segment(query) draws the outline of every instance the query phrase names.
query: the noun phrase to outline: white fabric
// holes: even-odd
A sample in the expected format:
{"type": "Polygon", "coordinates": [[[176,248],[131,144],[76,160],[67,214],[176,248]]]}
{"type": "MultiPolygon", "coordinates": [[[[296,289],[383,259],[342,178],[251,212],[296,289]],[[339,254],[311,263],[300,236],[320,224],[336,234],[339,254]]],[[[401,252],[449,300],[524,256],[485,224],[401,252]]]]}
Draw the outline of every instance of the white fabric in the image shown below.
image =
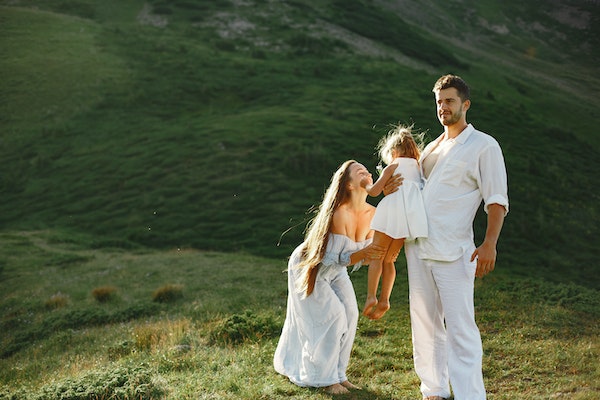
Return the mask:
{"type": "Polygon", "coordinates": [[[421,390],[424,396],[450,397],[450,384],[456,400],[482,400],[486,398],[482,373],[482,348],[480,334],[475,321],[473,296],[476,262],[471,262],[470,258],[475,248],[473,237],[473,219],[483,200],[486,212],[488,204],[499,203],[508,212],[507,177],[502,152],[496,140],[469,125],[454,139],[441,142],[442,136],[427,146],[422,154],[421,163],[439,143],[439,156],[429,175],[422,192],[428,220],[429,236],[405,244],[408,271],[411,321],[415,370],[421,380],[421,390]]]}
{"type": "Polygon", "coordinates": [[[302,272],[294,267],[300,262],[303,245],[298,246],[291,255],[288,265],[288,296],[286,317],[280,338],[274,356],[274,367],[277,372],[288,377],[290,381],[300,386],[321,387],[343,382],[347,380],[346,373],[355,336],[359,314],[355,293],[347,269],[350,255],[370,244],[371,240],[355,242],[343,235],[330,234],[326,254],[320,266],[313,293],[304,299],[302,293],[297,293],[295,281],[302,272]]]}
{"type": "Polygon", "coordinates": [[[371,222],[371,229],[381,232],[395,239],[404,238],[407,240],[413,240],[419,237],[427,237],[428,233],[426,216],[421,191],[424,182],[416,159],[404,157],[393,159],[393,163],[398,163],[398,165],[393,175],[401,174],[404,179],[402,184],[397,191],[385,197],[378,203],[375,214],[371,222]]]}
{"type": "MultiPolygon", "coordinates": [[[[421,258],[445,261],[454,261],[461,257],[466,249],[473,246],[473,219],[483,199],[485,212],[489,204],[498,203],[508,211],[507,177],[502,152],[496,140],[490,136],[477,130],[470,124],[454,139],[444,141],[437,161],[426,181],[422,192],[428,224],[428,239],[418,239],[421,258]]],[[[421,157],[422,162],[437,145],[441,141],[441,136],[425,148],[421,157]]]]}
{"type": "Polygon", "coordinates": [[[421,391],[424,397],[433,396],[450,397],[450,383],[456,400],[482,400],[486,399],[482,370],[482,345],[479,331],[475,321],[473,296],[476,262],[470,262],[471,248],[461,258],[453,262],[423,260],[418,257],[418,250],[413,241],[405,245],[408,269],[410,309],[415,370],[421,381],[421,391]]]}

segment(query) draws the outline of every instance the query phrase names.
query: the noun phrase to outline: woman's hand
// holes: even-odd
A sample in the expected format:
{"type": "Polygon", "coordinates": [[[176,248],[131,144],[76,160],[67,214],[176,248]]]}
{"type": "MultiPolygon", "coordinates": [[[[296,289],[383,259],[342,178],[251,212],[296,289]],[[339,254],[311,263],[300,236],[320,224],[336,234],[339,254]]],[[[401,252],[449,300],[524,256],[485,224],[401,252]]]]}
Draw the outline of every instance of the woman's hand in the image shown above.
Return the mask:
{"type": "Polygon", "coordinates": [[[385,256],[386,249],[381,246],[371,244],[366,247],[356,252],[351,254],[350,259],[349,265],[353,265],[360,262],[364,265],[368,265],[372,260],[381,259],[385,256]]]}
{"type": "Polygon", "coordinates": [[[388,195],[398,190],[399,187],[401,186],[404,179],[401,175],[402,174],[398,174],[390,177],[385,184],[383,190],[384,195],[388,195]]]}

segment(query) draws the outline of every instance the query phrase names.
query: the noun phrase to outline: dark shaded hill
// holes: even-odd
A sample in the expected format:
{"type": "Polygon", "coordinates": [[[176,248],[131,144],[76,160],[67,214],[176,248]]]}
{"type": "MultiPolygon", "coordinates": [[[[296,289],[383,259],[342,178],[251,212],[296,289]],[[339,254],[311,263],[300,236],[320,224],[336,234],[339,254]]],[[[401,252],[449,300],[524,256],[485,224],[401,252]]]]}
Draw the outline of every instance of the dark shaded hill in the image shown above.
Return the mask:
{"type": "Polygon", "coordinates": [[[495,136],[503,147],[509,172],[511,211],[501,239],[499,266],[529,275],[542,269],[558,280],[571,280],[597,288],[599,136],[593,124],[598,116],[599,79],[597,75],[600,4],[596,1],[547,1],[547,8],[519,1],[438,2],[434,1],[206,1],[95,2],[90,0],[0,1],[0,100],[1,226],[8,231],[52,228],[90,237],[90,246],[188,247],[247,252],[283,259],[300,239],[309,206],[318,203],[332,171],[343,159],[356,158],[375,171],[374,145],[391,122],[413,122],[432,139],[439,131],[430,89],[439,75],[449,72],[460,74],[473,86],[473,102],[468,121],[495,136]]]}

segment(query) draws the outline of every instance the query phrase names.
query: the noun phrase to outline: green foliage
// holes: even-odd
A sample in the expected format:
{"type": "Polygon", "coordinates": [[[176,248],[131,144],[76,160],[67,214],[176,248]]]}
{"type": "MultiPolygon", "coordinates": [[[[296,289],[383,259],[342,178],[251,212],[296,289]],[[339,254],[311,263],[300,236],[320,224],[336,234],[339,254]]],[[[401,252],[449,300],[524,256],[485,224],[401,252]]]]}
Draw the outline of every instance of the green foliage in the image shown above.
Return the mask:
{"type": "MultiPolygon", "coordinates": [[[[272,358],[285,315],[287,294],[284,261],[237,254],[227,254],[186,250],[127,252],[115,250],[89,251],[82,247],[88,239],[57,232],[0,234],[0,254],[7,262],[0,285],[0,341],[3,353],[0,362],[0,399],[39,399],[42,394],[56,398],[62,393],[83,398],[137,398],[190,399],[280,399],[289,398],[326,400],[327,396],[319,391],[297,387],[273,371],[272,358]],[[186,297],[172,303],[162,304],[150,301],[148,292],[166,279],[186,282],[186,297]],[[63,308],[48,311],[37,298],[31,302],[29,293],[56,293],[56,284],[71,278],[78,283],[60,289],[73,300],[63,308]],[[89,256],[89,260],[82,265],[76,263],[46,268],[39,280],[38,261],[53,253],[89,256]],[[88,294],[98,286],[99,276],[108,279],[119,289],[119,300],[100,304],[88,294]]],[[[551,398],[560,393],[572,393],[575,400],[592,399],[600,392],[600,388],[595,381],[600,344],[596,334],[599,317],[598,290],[570,283],[557,283],[546,278],[541,269],[534,278],[520,276],[507,269],[498,268],[494,273],[476,282],[477,319],[484,343],[484,374],[490,398],[517,399],[551,398]]],[[[392,307],[382,320],[376,322],[361,317],[348,373],[352,380],[364,388],[352,395],[363,400],[375,400],[383,398],[419,398],[418,382],[413,370],[407,281],[404,258],[400,257],[397,264],[398,274],[392,296],[392,307]]],[[[363,301],[367,283],[366,269],[351,275],[359,303],[363,301]]]]}
{"type": "Polygon", "coordinates": [[[212,344],[229,345],[235,345],[243,343],[247,341],[257,341],[270,338],[275,337],[281,332],[281,324],[270,315],[262,313],[258,314],[251,310],[247,310],[241,314],[234,314],[217,324],[210,333],[210,341],[212,344]]]}
{"type": "MultiPolygon", "coordinates": [[[[316,3],[306,0],[281,3],[257,2],[237,6],[230,2],[150,2],[151,7],[132,2],[53,1],[41,2],[20,1],[21,8],[2,6],[2,35],[6,57],[0,57],[3,127],[8,133],[0,146],[2,164],[0,222],[8,229],[45,229],[49,227],[92,237],[89,243],[92,248],[119,247],[126,249],[187,247],[249,253],[283,259],[301,239],[308,209],[319,202],[332,171],[345,159],[356,158],[372,170],[377,163],[373,148],[389,122],[412,122],[431,139],[441,130],[433,115],[430,88],[439,74],[451,70],[464,76],[473,86],[473,104],[468,116],[475,126],[495,136],[503,146],[509,174],[511,209],[498,247],[507,267],[518,270],[531,263],[587,286],[599,285],[590,238],[598,236],[598,194],[585,188],[600,186],[596,173],[599,141],[593,123],[596,110],[587,93],[599,83],[587,67],[586,48],[576,31],[566,24],[556,25],[544,36],[523,27],[550,23],[553,17],[515,1],[500,4],[484,1],[467,10],[459,2],[442,7],[430,2],[400,9],[393,3],[365,1],[316,3]],[[583,251],[544,251],[565,239],[579,244],[583,251]],[[141,18],[146,14],[168,19],[166,26],[156,27],[141,18]],[[537,49],[534,57],[521,48],[524,36],[537,49]],[[512,24],[514,14],[528,23],[512,24]],[[466,14],[473,23],[463,24],[466,14]]],[[[78,255],[52,256],[43,264],[85,263],[78,255]]],[[[483,234],[484,218],[477,218],[477,237],[483,234]]]]}
{"type": "Polygon", "coordinates": [[[43,387],[39,395],[33,397],[32,400],[53,400],[57,399],[72,400],[104,399],[135,400],[150,400],[160,398],[165,394],[166,387],[155,379],[154,371],[145,365],[131,367],[119,367],[106,371],[94,371],[74,379],[65,379],[43,387]]]}
{"type": "Polygon", "coordinates": [[[347,29],[367,38],[387,45],[400,51],[409,57],[426,62],[432,66],[464,70],[468,70],[469,65],[457,59],[452,52],[440,44],[426,32],[417,27],[399,19],[396,15],[388,13],[374,5],[372,1],[356,1],[350,2],[342,0],[333,0],[332,5],[332,11],[328,16],[332,23],[337,23],[347,29]]]}
{"type": "MultiPolygon", "coordinates": [[[[129,363],[151,366],[142,371],[140,398],[195,399],[327,399],[322,392],[295,387],[272,371],[272,354],[285,310],[285,259],[301,239],[309,208],[319,202],[333,170],[344,160],[354,157],[375,171],[374,146],[390,122],[413,123],[432,140],[441,129],[435,118],[430,88],[439,75],[454,71],[471,83],[473,96],[469,119],[476,127],[495,136],[502,146],[508,168],[511,209],[501,235],[496,272],[478,283],[476,298],[485,351],[485,374],[491,399],[522,399],[567,397],[580,400],[598,398],[598,269],[597,258],[600,135],[596,135],[600,14],[597,2],[565,1],[550,10],[517,0],[472,2],[290,1],[184,1],[0,0],[0,153],[1,173],[0,233],[0,399],[35,398],[42,392],[76,394],[76,384],[91,398],[133,396],[132,386],[106,371],[134,372],[129,363]],[[170,280],[186,283],[186,297],[166,304],[150,301],[151,290],[170,280]],[[97,287],[118,286],[120,299],[100,305],[90,293],[97,287]],[[44,303],[59,292],[70,300],[57,308],[44,303]]],[[[399,272],[392,307],[385,321],[360,323],[350,373],[365,389],[350,397],[366,400],[419,397],[413,366],[404,282],[399,272]]],[[[357,296],[365,292],[366,277],[355,273],[357,296]]],[[[485,215],[476,217],[476,240],[484,234],[485,215]]]]}
{"type": "Polygon", "coordinates": [[[82,308],[70,310],[66,309],[53,312],[40,317],[41,320],[34,323],[23,324],[18,322],[14,322],[20,329],[8,338],[0,352],[0,358],[5,358],[32,345],[34,341],[50,337],[54,333],[62,330],[77,329],[107,324],[127,321],[145,316],[149,316],[157,313],[158,307],[153,304],[136,303],[132,303],[123,308],[111,310],[92,308],[82,308]]]}
{"type": "Polygon", "coordinates": [[[597,290],[585,288],[571,283],[551,283],[545,280],[537,279],[523,279],[504,289],[514,294],[516,298],[522,299],[525,304],[533,299],[553,307],[564,307],[577,312],[585,313],[600,318],[600,297],[597,290]]]}
{"type": "Polygon", "coordinates": [[[12,393],[0,389],[0,399],[5,400],[88,400],[92,399],[96,400],[151,400],[164,397],[166,390],[165,383],[156,377],[155,373],[146,365],[138,365],[136,366],[119,366],[106,370],[92,371],[73,378],[58,379],[44,386],[37,392],[31,392],[24,390],[16,391],[12,393]]]}

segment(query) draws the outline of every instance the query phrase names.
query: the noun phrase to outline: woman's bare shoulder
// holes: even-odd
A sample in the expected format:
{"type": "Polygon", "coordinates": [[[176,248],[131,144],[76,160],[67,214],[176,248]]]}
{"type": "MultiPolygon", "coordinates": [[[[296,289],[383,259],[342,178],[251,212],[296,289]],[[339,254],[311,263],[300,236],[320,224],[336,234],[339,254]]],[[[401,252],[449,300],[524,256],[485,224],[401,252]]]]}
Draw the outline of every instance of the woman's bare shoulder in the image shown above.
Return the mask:
{"type": "Polygon", "coordinates": [[[347,222],[349,218],[349,213],[347,207],[344,205],[340,205],[334,212],[332,218],[331,232],[333,233],[345,235],[346,233],[346,228],[347,222]]]}

